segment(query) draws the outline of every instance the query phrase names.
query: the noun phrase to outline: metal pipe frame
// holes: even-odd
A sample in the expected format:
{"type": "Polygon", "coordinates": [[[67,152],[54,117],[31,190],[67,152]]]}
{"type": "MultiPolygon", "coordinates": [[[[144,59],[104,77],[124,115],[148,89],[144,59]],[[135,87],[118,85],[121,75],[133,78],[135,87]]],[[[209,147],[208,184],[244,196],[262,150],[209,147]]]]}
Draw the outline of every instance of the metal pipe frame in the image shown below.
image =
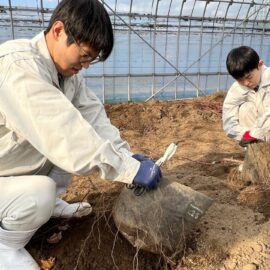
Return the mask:
{"type": "MultiPolygon", "coordinates": [[[[270,35],[269,15],[270,11],[269,0],[162,0],[152,0],[151,9],[144,12],[138,12],[134,5],[134,0],[129,0],[129,8],[123,11],[117,0],[113,1],[114,8],[108,9],[107,0],[100,0],[107,9],[116,32],[127,32],[127,47],[128,51],[127,64],[127,73],[106,74],[106,63],[102,63],[102,75],[85,75],[85,78],[102,78],[102,101],[106,102],[106,78],[113,78],[113,96],[117,96],[116,78],[127,77],[127,100],[132,101],[132,89],[131,78],[144,77],[152,79],[151,92],[151,98],[168,89],[170,84],[174,83],[174,99],[186,94],[188,83],[196,89],[198,97],[201,93],[201,89],[207,89],[209,76],[218,76],[216,89],[227,88],[230,77],[226,71],[224,63],[226,37],[231,36],[230,42],[232,49],[236,44],[236,38],[241,37],[240,43],[253,46],[256,42],[259,46],[258,51],[261,56],[267,39],[270,35]],[[134,74],[132,68],[132,40],[134,33],[138,36],[153,50],[152,57],[152,72],[134,74]],[[169,44],[174,36],[176,40],[175,55],[173,63],[168,60],[168,52],[169,44]],[[211,64],[211,60],[214,56],[212,52],[217,47],[218,53],[218,62],[215,73],[211,64]],[[189,49],[197,37],[198,56],[194,62],[194,53],[189,49]],[[164,55],[159,52],[160,46],[157,35],[165,35],[165,42],[162,51],[164,55]],[[183,58],[179,50],[186,46],[185,58],[186,66],[182,66],[181,62],[183,58]],[[150,33],[150,43],[143,39],[140,35],[145,32],[150,33]],[[171,14],[173,10],[173,1],[179,1],[177,13],[171,14]],[[161,78],[162,85],[161,89],[156,89],[156,77],[161,78]],[[180,90],[177,81],[183,77],[184,83],[180,90]],[[164,61],[159,67],[156,54],[164,61]],[[207,71],[203,64],[203,58],[208,60],[207,71]],[[166,71],[167,63],[176,72],[166,71]],[[163,72],[157,72],[158,67],[163,68],[163,72]],[[162,10],[165,1],[167,10],[162,10]],[[198,15],[198,6],[202,14],[198,15]],[[195,84],[194,77],[198,77],[195,84]],[[193,67],[195,71],[189,71],[193,67]],[[167,82],[167,78],[172,79],[167,82]],[[207,37],[211,36],[210,41],[207,37]],[[220,79],[225,78],[224,82],[220,79]]],[[[39,0],[36,7],[16,6],[12,5],[12,0],[8,0],[8,6],[0,6],[0,27],[10,29],[11,37],[14,39],[20,29],[44,29],[47,25],[53,8],[44,8],[44,0],[39,0]]],[[[114,68],[118,68],[115,64],[116,56],[114,51],[114,68]]],[[[240,45],[238,40],[236,45],[240,45]]]]}

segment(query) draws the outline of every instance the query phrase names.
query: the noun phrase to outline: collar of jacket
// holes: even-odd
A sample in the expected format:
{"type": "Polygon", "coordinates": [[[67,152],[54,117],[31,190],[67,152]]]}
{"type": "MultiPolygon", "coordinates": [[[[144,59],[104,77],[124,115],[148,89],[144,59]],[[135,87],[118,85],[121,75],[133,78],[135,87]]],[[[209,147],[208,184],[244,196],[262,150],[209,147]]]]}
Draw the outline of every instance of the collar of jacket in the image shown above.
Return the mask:
{"type": "Polygon", "coordinates": [[[58,77],[58,72],[52,59],[49,52],[46,42],[44,31],[42,31],[31,40],[32,45],[37,49],[44,58],[46,63],[45,63],[48,68],[52,78],[54,84],[58,86],[60,88],[58,77]]]}

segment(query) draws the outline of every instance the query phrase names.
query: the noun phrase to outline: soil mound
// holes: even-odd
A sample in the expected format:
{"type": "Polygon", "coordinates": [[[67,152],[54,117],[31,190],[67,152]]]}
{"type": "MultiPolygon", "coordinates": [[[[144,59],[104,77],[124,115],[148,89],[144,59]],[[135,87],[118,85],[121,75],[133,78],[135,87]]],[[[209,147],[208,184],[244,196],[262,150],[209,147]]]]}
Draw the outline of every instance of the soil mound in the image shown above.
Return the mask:
{"type": "Polygon", "coordinates": [[[185,240],[185,246],[184,253],[180,256],[172,259],[161,255],[156,255],[136,249],[119,233],[114,225],[111,214],[112,207],[123,186],[122,184],[103,181],[96,175],[88,177],[74,177],[72,184],[63,198],[69,201],[87,200],[93,205],[93,214],[88,218],[74,221],[52,220],[39,230],[27,248],[38,262],[42,264],[43,269],[61,269],[130,270],[134,269],[143,270],[163,269],[184,270],[270,270],[270,225],[268,218],[270,213],[268,187],[263,187],[243,184],[237,177],[239,161],[244,159],[245,153],[237,143],[226,137],[222,129],[221,116],[222,103],[224,99],[224,93],[220,92],[209,96],[190,100],[168,101],[158,101],[154,100],[144,103],[131,103],[112,105],[106,105],[106,109],[111,119],[112,123],[120,129],[122,137],[128,141],[133,152],[142,153],[150,156],[154,159],[158,159],[170,143],[178,143],[177,151],[171,160],[167,162],[163,168],[163,175],[172,181],[176,181],[202,193],[212,198],[215,202],[197,224],[189,238],[185,240]],[[47,239],[56,232],[56,243],[48,243],[47,239]]]}

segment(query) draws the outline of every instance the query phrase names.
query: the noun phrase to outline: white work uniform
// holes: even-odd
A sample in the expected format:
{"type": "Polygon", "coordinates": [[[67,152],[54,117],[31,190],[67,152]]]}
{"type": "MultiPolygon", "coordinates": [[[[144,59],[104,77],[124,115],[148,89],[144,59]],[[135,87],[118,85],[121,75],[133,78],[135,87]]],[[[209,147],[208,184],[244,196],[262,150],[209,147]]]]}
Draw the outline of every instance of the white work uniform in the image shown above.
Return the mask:
{"type": "Polygon", "coordinates": [[[103,106],[94,93],[86,87],[84,80],[79,74],[64,79],[60,87],[57,70],[50,56],[43,31],[31,40],[15,40],[6,42],[0,45],[0,193],[0,243],[8,243],[8,231],[31,231],[23,245],[27,242],[36,229],[49,219],[52,213],[55,201],[55,187],[50,177],[41,175],[50,175],[51,170],[63,172],[67,174],[86,175],[90,174],[93,169],[99,169],[102,178],[131,184],[141,163],[131,157],[128,144],[121,139],[118,129],[113,126],[107,117],[103,106]],[[1,235],[1,230],[4,231],[5,236],[1,235]],[[23,189],[15,188],[20,185],[23,189]],[[3,190],[7,191],[3,197],[3,190]]]}
{"type": "Polygon", "coordinates": [[[224,101],[222,117],[224,130],[228,136],[236,140],[240,141],[243,135],[246,131],[250,131],[250,135],[255,138],[262,140],[268,140],[270,128],[270,68],[263,67],[261,82],[257,91],[241,85],[236,80],[229,90],[224,101]]]}

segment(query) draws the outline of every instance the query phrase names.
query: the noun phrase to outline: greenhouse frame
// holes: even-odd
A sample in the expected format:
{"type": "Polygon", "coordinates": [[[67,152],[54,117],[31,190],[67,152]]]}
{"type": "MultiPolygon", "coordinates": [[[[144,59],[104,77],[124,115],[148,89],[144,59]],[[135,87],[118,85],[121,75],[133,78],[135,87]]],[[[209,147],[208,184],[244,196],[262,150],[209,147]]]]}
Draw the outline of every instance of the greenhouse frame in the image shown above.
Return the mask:
{"type": "MultiPolygon", "coordinates": [[[[227,90],[233,80],[228,74],[226,68],[226,58],[228,53],[232,48],[244,45],[250,46],[254,48],[267,65],[269,61],[269,32],[269,16],[270,6],[269,1],[261,0],[150,0],[143,1],[135,0],[107,0],[102,2],[109,14],[113,25],[115,36],[115,47],[107,61],[98,63],[83,71],[88,86],[96,92],[103,102],[140,101],[146,101],[152,98],[167,100],[197,97],[221,90],[227,90]]],[[[0,43],[10,39],[25,38],[30,38],[46,28],[53,10],[59,1],[55,0],[0,0],[0,43]]]]}

